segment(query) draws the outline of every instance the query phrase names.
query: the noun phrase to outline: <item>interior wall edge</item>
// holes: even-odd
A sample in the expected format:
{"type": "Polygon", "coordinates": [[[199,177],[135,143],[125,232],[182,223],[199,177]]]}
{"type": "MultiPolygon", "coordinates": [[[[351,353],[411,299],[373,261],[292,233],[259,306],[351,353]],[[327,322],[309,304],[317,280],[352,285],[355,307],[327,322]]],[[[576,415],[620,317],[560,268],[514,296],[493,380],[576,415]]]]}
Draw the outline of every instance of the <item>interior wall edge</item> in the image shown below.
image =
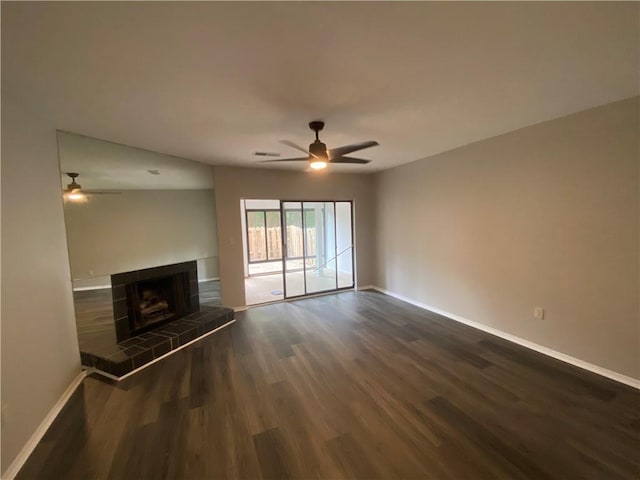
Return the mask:
{"type": "Polygon", "coordinates": [[[2,195],[1,205],[2,225],[2,277],[1,302],[2,330],[1,347],[2,415],[0,472],[6,472],[65,390],[82,369],[74,313],[71,276],[63,214],[63,203],[55,132],[37,104],[25,100],[15,89],[7,87],[3,81],[2,88],[2,195]],[[18,179],[29,178],[30,193],[25,196],[24,185],[18,179]]]}

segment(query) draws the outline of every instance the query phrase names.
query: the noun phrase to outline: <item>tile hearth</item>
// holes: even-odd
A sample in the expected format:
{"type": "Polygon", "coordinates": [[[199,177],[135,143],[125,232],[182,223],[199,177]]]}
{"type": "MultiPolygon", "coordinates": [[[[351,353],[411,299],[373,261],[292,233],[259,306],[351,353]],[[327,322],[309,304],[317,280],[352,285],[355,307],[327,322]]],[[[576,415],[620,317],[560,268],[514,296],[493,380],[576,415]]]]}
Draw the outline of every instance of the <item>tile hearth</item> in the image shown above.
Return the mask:
{"type": "Polygon", "coordinates": [[[83,366],[96,369],[100,371],[116,377],[121,377],[183,345],[216,329],[230,324],[234,319],[234,311],[228,308],[209,306],[201,306],[200,311],[166,324],[160,326],[156,329],[128,339],[120,343],[104,342],[81,346],[81,360],[83,366]]]}

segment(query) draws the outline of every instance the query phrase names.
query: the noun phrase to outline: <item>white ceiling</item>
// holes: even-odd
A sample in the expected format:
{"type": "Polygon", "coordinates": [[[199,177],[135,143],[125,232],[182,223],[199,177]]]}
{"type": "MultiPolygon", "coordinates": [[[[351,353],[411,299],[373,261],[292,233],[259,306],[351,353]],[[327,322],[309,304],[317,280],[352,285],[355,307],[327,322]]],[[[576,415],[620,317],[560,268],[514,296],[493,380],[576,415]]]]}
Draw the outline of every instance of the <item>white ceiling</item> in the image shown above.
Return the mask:
{"type": "Polygon", "coordinates": [[[331,147],[372,139],[382,145],[353,155],[373,160],[367,167],[334,166],[336,170],[369,172],[384,169],[525,126],[639,94],[638,41],[639,3],[499,3],[267,2],[209,3],[201,2],[2,3],[2,89],[53,116],[56,128],[214,164],[258,165],[252,151],[276,151],[285,156],[299,157],[299,152],[277,142],[285,138],[306,146],[314,138],[306,123],[317,118],[328,122],[320,137],[331,147]]]}

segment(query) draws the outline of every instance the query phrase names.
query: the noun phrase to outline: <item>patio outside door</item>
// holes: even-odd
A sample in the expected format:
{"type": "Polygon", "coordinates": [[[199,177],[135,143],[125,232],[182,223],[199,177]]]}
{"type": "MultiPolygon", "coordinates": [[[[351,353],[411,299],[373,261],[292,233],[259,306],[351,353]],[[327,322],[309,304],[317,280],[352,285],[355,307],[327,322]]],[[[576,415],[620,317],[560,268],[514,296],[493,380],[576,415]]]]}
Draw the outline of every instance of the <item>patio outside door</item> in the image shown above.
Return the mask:
{"type": "Polygon", "coordinates": [[[353,257],[352,203],[348,201],[281,201],[282,225],[284,230],[283,239],[284,298],[288,298],[354,287],[353,257]]]}

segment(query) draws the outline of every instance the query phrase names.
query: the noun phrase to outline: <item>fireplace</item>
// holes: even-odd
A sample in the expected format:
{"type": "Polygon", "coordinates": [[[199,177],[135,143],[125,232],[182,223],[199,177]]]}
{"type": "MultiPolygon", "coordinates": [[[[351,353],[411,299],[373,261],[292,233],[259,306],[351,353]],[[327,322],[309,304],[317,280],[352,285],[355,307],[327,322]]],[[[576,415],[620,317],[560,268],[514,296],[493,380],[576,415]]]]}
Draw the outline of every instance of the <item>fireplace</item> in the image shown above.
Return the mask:
{"type": "Polygon", "coordinates": [[[130,283],[126,287],[129,315],[129,321],[132,335],[136,335],[168,321],[179,318],[188,313],[187,303],[188,293],[188,273],[179,273],[172,276],[149,280],[130,283]]]}
{"type": "Polygon", "coordinates": [[[196,261],[151,268],[112,275],[112,289],[117,342],[122,341],[193,313],[199,311],[199,304],[196,261]]]}

